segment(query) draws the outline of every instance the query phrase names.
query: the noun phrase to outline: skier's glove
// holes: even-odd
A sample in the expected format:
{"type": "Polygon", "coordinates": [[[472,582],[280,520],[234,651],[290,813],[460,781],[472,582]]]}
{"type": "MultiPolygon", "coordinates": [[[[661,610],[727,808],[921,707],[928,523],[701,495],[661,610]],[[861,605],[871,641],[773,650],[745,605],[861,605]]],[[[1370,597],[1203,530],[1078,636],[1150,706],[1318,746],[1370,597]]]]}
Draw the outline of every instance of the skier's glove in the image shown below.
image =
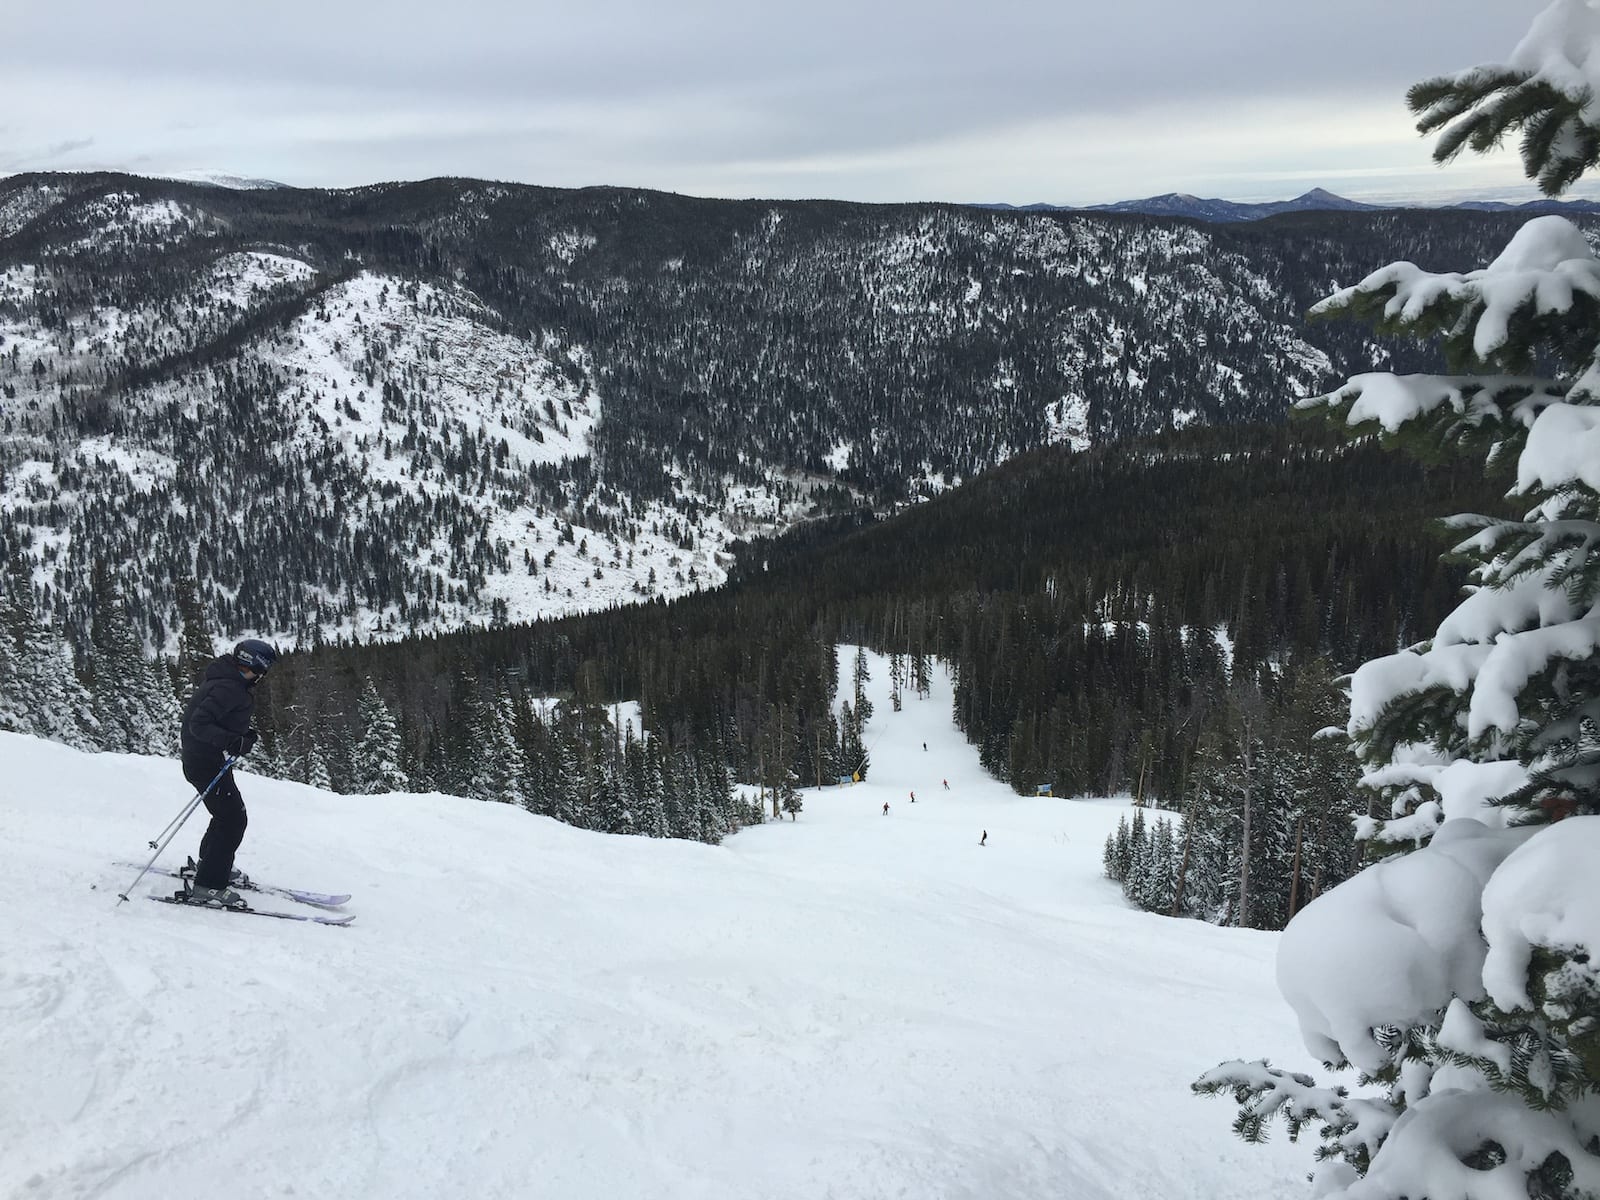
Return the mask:
{"type": "Polygon", "coordinates": [[[249,729],[246,734],[236,740],[234,750],[235,756],[242,756],[248,754],[257,742],[259,737],[258,731],[254,729],[249,729]]]}

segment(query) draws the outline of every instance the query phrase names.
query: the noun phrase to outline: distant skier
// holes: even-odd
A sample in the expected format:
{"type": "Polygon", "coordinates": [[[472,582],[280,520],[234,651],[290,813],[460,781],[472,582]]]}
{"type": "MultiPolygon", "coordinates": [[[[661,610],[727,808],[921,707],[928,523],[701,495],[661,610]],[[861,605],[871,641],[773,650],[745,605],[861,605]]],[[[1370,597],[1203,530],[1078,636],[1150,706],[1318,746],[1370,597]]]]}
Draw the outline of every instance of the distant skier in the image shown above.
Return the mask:
{"type": "MultiPolygon", "coordinates": [[[[185,706],[181,729],[182,768],[187,781],[203,790],[222,769],[226,755],[244,756],[255,746],[259,733],[250,725],[254,706],[253,688],[279,657],[274,647],[255,638],[239,642],[231,654],[220,656],[208,664],[202,681],[185,706]]],[[[189,898],[195,902],[232,907],[244,907],[244,899],[230,886],[242,876],[233,866],[235,854],[243,838],[248,820],[244,802],[230,771],[213,786],[203,801],[212,819],[201,843],[194,879],[188,882],[189,898]]]]}
{"type": "Polygon", "coordinates": [[[981,839],[980,840],[980,847],[986,846],[987,835],[987,831],[983,830],[981,839]]]}
{"type": "Polygon", "coordinates": [[[942,780],[943,790],[948,791],[950,790],[948,781],[949,780],[946,779],[942,780]]]}
{"type": "Polygon", "coordinates": [[[924,740],[923,744],[923,748],[925,752],[929,749],[926,742],[924,740]]]}
{"type": "Polygon", "coordinates": [[[915,803],[915,794],[913,790],[909,794],[911,803],[915,803]]]}
{"type": "Polygon", "coordinates": [[[888,815],[890,807],[889,803],[886,800],[883,805],[883,815],[888,815]]]}

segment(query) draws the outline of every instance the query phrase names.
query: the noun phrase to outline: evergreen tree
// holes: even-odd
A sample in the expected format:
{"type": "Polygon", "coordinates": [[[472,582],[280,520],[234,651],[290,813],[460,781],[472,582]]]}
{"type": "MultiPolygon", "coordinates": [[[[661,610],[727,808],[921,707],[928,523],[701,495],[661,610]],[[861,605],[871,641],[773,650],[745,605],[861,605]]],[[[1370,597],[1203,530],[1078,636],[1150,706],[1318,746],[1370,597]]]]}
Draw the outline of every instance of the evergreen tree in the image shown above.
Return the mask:
{"type": "Polygon", "coordinates": [[[301,768],[301,779],[310,786],[324,790],[332,790],[332,779],[325,760],[317,746],[313,743],[307,753],[301,768]]]}
{"type": "Polygon", "coordinates": [[[671,836],[665,777],[661,752],[657,739],[649,738],[636,751],[642,762],[642,777],[637,800],[639,833],[660,839],[671,836]]]}
{"type": "Polygon", "coordinates": [[[522,805],[524,801],[523,781],[528,772],[526,759],[516,737],[516,721],[514,709],[508,698],[480,695],[473,704],[470,720],[472,731],[471,742],[477,749],[471,760],[469,792],[474,798],[491,802],[522,805]]]}
{"type": "Polygon", "coordinates": [[[1129,861],[1129,830],[1127,817],[1125,813],[1120,816],[1117,830],[1108,837],[1103,857],[1105,873],[1109,879],[1120,883],[1125,876],[1129,861]]]}
{"type": "Polygon", "coordinates": [[[864,647],[857,647],[852,670],[852,686],[856,727],[855,731],[858,742],[865,726],[872,716],[873,708],[865,693],[865,684],[870,681],[870,672],[864,647]]]}
{"type": "Polygon", "coordinates": [[[666,812],[668,836],[680,839],[693,840],[698,838],[701,822],[696,795],[691,776],[687,770],[687,756],[678,751],[665,756],[662,768],[662,781],[664,805],[666,812]]]}
{"type": "Polygon", "coordinates": [[[106,566],[101,562],[93,574],[93,616],[88,663],[88,689],[99,724],[97,743],[105,751],[170,755],[176,750],[179,712],[164,669],[157,663],[146,659],[123,599],[117,594],[106,566]]]}
{"type": "MultiPolygon", "coordinates": [[[[401,739],[394,717],[379,694],[371,677],[365,680],[357,707],[357,720],[360,733],[350,761],[350,789],[357,794],[376,794],[406,790],[407,780],[401,765],[401,739]]],[[[318,762],[325,773],[325,765],[319,757],[318,762]]]]}
{"type": "Polygon", "coordinates": [[[803,798],[791,771],[782,777],[778,785],[778,798],[781,811],[789,814],[792,820],[796,819],[803,806],[803,798]]]}
{"type": "Polygon", "coordinates": [[[180,620],[180,641],[176,666],[177,685],[176,690],[181,701],[186,699],[192,689],[200,683],[204,669],[215,656],[215,642],[209,631],[197,583],[191,571],[184,570],[174,580],[175,598],[180,620]]]}
{"type": "Polygon", "coordinates": [[[1170,911],[1173,903],[1176,865],[1175,843],[1171,821],[1164,816],[1156,820],[1149,836],[1148,863],[1141,893],[1136,899],[1141,908],[1151,912],[1166,913],[1170,911]]]}
{"type": "Polygon", "coordinates": [[[35,733],[33,707],[28,698],[36,686],[35,681],[24,672],[30,646],[41,636],[34,614],[28,567],[19,553],[13,552],[0,579],[0,729],[13,732],[35,733]]]}
{"type": "Polygon", "coordinates": [[[1236,909],[1241,841],[1239,836],[1236,757],[1232,743],[1218,721],[1202,735],[1189,776],[1185,807],[1184,842],[1175,889],[1178,913],[1230,925],[1236,909]]]}
{"type": "MultiPolygon", "coordinates": [[[[1242,1105],[1236,1130],[1257,1139],[1270,1115],[1283,1113],[1293,1134],[1308,1120],[1322,1125],[1330,1164],[1319,1174],[1318,1195],[1395,1200],[1418,1196],[1584,1198],[1600,1195],[1600,1053],[1593,1028],[1600,1003],[1592,864],[1600,833],[1600,366],[1600,263],[1582,233],[1560,216],[1530,220],[1487,268],[1442,275],[1395,263],[1325,301],[1318,312],[1367,318],[1386,331],[1438,336],[1451,374],[1359,376],[1315,404],[1358,433],[1373,430],[1416,452],[1513,463],[1521,517],[1454,516],[1455,554],[1473,564],[1476,587],[1426,642],[1366,663],[1353,677],[1348,728],[1368,784],[1389,800],[1389,816],[1364,822],[1363,835],[1390,854],[1298,913],[1284,934],[1279,969],[1311,1046],[1334,1065],[1354,1064],[1370,1094],[1356,1098],[1262,1063],[1226,1063],[1197,1082],[1199,1091],[1232,1093],[1242,1105]],[[1349,981],[1361,974],[1413,981],[1368,999],[1349,981]],[[1347,935],[1365,927],[1374,937],[1364,946],[1347,935]]],[[[1600,11],[1578,0],[1557,0],[1503,68],[1482,67],[1412,89],[1424,130],[1444,130],[1437,155],[1492,148],[1507,131],[1522,128],[1524,165],[1549,195],[1559,193],[1600,158],[1588,49],[1600,40],[1600,11]]]]}

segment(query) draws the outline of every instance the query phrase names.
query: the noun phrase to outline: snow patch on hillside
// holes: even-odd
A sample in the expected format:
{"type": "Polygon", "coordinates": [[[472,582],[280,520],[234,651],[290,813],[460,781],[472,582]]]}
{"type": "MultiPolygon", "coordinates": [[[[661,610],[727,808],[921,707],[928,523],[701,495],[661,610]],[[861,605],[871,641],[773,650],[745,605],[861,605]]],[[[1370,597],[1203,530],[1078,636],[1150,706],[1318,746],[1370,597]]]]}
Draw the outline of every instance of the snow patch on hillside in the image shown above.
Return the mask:
{"type": "Polygon", "coordinates": [[[1052,444],[1066,442],[1075,451],[1087,450],[1092,443],[1089,434],[1089,408],[1087,398],[1075,393],[1066,395],[1046,409],[1047,428],[1046,441],[1052,444]]]}
{"type": "Polygon", "coordinates": [[[64,194],[64,189],[51,185],[35,184],[18,190],[0,201],[0,240],[9,237],[53,207],[58,203],[64,194]]]}
{"type": "Polygon", "coordinates": [[[550,249],[563,261],[570,264],[581,254],[597,245],[597,238],[592,234],[587,232],[568,230],[551,235],[547,243],[550,249]]]}
{"type": "Polygon", "coordinates": [[[117,445],[109,435],[85,440],[80,447],[80,459],[84,462],[95,462],[115,469],[138,490],[147,493],[159,485],[172,479],[179,467],[171,457],[148,448],[117,445]]]}
{"type": "MultiPolygon", "coordinates": [[[[333,427],[346,445],[404,435],[405,423],[386,417],[381,390],[367,376],[369,364],[383,364],[385,373],[417,396],[434,422],[457,421],[495,441],[506,441],[517,465],[557,462],[588,453],[589,438],[600,411],[598,396],[578,392],[536,346],[491,328],[492,315],[471,296],[364,271],[353,279],[329,290],[291,326],[287,347],[273,356],[297,375],[288,398],[305,405],[302,429],[307,437],[324,437],[320,424],[333,427]]],[[[402,479],[407,472],[391,464],[373,464],[380,477],[402,479]]]]}
{"type": "Polygon", "coordinates": [[[87,226],[86,234],[70,244],[69,248],[97,248],[136,241],[151,242],[173,242],[202,228],[204,220],[198,212],[169,199],[149,201],[127,192],[113,192],[88,202],[72,216],[87,226]]]}
{"type": "Polygon", "coordinates": [[[214,301],[231,304],[241,309],[250,307],[263,293],[270,294],[307,283],[317,276],[315,268],[300,260],[276,254],[261,252],[240,252],[223,256],[214,263],[209,272],[207,292],[214,301]]]}

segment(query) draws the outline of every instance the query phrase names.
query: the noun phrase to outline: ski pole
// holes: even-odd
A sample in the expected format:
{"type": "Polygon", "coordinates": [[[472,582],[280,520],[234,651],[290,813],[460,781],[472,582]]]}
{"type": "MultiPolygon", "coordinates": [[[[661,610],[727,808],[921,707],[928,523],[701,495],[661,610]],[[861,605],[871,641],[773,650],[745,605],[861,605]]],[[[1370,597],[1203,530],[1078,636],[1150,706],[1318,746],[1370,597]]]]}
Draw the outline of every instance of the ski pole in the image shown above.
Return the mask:
{"type": "MultiPolygon", "coordinates": [[[[165,828],[152,839],[147,841],[148,848],[158,849],[162,840],[170,830],[174,830],[174,824],[181,825],[187,818],[192,810],[194,801],[190,801],[190,806],[181,811],[165,828]]],[[[238,757],[226,756],[224,766],[218,774],[197,796],[195,800],[202,799],[220,779],[238,761],[238,757]]]]}
{"type": "Polygon", "coordinates": [[[209,784],[191,800],[178,816],[163,831],[159,845],[153,841],[149,843],[155,848],[155,852],[136,877],[119,896],[119,903],[129,900],[129,895],[150,869],[183,825],[223,776],[229,772],[239,759],[231,755],[226,757],[222,768],[209,784]]]}

